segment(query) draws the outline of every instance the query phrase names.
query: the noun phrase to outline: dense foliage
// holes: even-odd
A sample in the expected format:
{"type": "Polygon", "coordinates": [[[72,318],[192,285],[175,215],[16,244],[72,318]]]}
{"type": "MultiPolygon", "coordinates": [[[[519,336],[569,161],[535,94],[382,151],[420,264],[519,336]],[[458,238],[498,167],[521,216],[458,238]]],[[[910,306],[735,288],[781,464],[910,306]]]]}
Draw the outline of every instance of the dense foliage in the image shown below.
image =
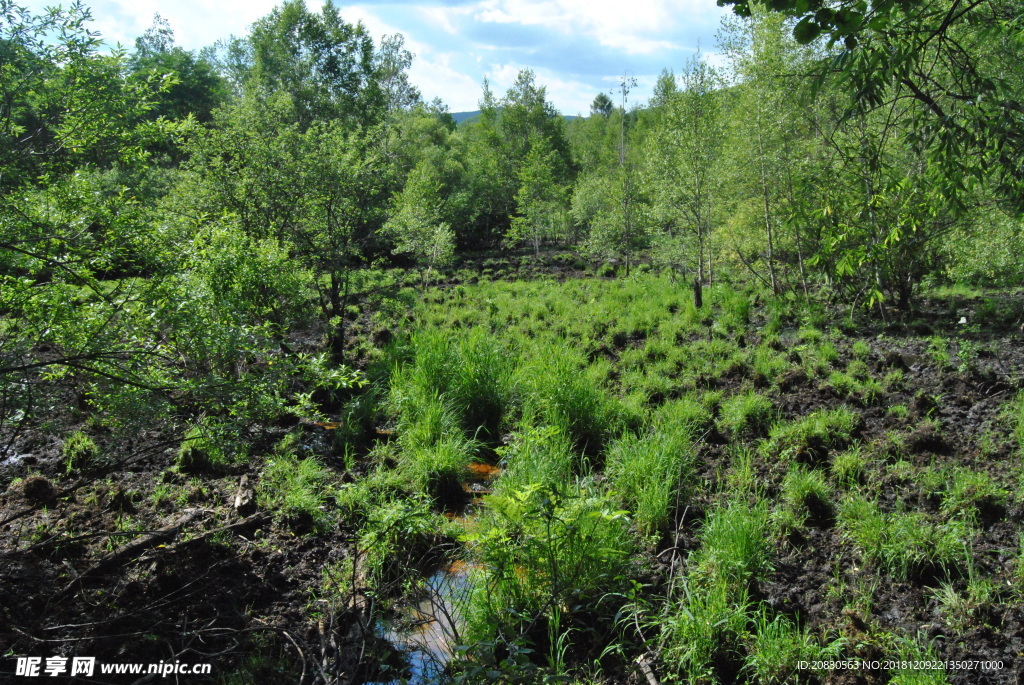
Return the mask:
{"type": "MultiPolygon", "coordinates": [[[[161,473],[152,509],[211,501],[200,480],[258,474],[259,485],[236,495],[292,535],[336,535],[346,554],[331,556],[316,594],[323,683],[355,662],[363,678],[385,679],[365,633],[396,594],[417,592],[456,547],[470,563],[456,669],[466,682],[565,682],[572,671],[613,682],[637,656],[657,658],[668,682],[789,682],[799,659],[870,653],[863,645],[918,659],[934,654],[932,644],[893,629],[861,638],[832,622],[815,632],[756,595],[767,589],[774,543],[818,534],[881,578],[922,585],[943,575],[942,610],[966,627],[1002,592],[980,577],[967,548],[981,540],[1009,560],[1006,542],[984,527],[1004,514],[1009,490],[984,466],[987,456],[1012,450],[991,435],[1012,425],[1023,445],[1021,402],[982,407],[988,444],[969,467],[953,463],[931,412],[955,369],[962,386],[1009,399],[1010,382],[978,367],[979,349],[967,338],[914,350],[940,376],[929,396],[907,390],[901,354],[825,332],[826,311],[842,313],[842,331],[914,319],[926,290],[942,286],[1020,286],[1024,280],[1024,68],[1020,61],[1024,7],[1014,0],[721,2],[737,9],[720,27],[718,67],[700,55],[661,76],[650,103],[630,107],[631,81],[595,97],[589,117],[564,119],[529,69],[502,95],[483,82],[479,117],[457,126],[442,101],[425,102],[407,76],[413,59],[400,35],[374,42],[365,26],[347,22],[330,0],[318,12],[289,0],[252,25],[249,33],[196,52],[184,51],[160,16],[130,51],[105,47],[81,2],[39,14],[0,0],[0,468],[29,468],[18,460],[47,440],[59,442],[61,498],[144,462],[161,473]],[[467,503],[465,473],[480,464],[503,471],[470,523],[443,519],[467,503]],[[327,642],[324,616],[347,617],[364,629],[357,657],[327,642]],[[490,283],[532,266],[555,271],[567,283],[490,283]],[[641,591],[654,562],[665,565],[654,600],[641,591]],[[930,480],[908,496],[902,488],[910,471],[930,480]],[[894,506],[869,489],[884,486],[904,499],[894,506]],[[814,408],[793,398],[805,384],[817,397],[814,408]],[[714,454],[716,474],[697,463],[700,449],[714,454]],[[910,458],[927,452],[944,459],[926,467],[910,458]],[[911,495],[932,508],[905,511],[911,495]],[[897,427],[912,412],[914,431],[897,427]]],[[[1019,312],[987,300],[949,324],[1019,326],[1019,312]]],[[[59,495],[41,475],[23,472],[28,508],[4,523],[55,504],[59,495]]],[[[222,654],[257,653],[260,627],[217,647],[222,654]]],[[[110,497],[121,535],[142,535],[128,503],[110,497]]],[[[873,593],[848,587],[837,569],[835,595],[852,606],[873,593]]],[[[197,640],[225,638],[217,615],[197,640]]],[[[283,628],[270,643],[281,651],[298,643],[283,628]]],[[[235,663],[243,679],[279,676],[235,663]]],[[[138,630],[190,634],[159,621],[138,630]]]]}

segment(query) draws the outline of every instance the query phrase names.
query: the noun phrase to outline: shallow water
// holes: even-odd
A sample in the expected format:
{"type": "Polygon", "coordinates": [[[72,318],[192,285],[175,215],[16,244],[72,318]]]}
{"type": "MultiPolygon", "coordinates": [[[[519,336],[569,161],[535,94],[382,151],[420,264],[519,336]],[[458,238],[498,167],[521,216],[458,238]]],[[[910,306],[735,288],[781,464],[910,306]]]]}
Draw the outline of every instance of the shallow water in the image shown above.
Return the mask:
{"type": "Polygon", "coordinates": [[[427,579],[423,597],[416,605],[403,609],[400,619],[389,621],[380,621],[377,625],[378,635],[392,643],[406,658],[409,670],[409,676],[388,681],[374,681],[373,685],[435,685],[444,681],[444,672],[451,658],[453,645],[457,643],[465,602],[469,592],[468,566],[461,562],[455,562],[440,569],[427,579]]]}
{"type": "MultiPolygon", "coordinates": [[[[409,676],[385,681],[374,681],[371,685],[436,685],[445,681],[444,672],[451,659],[453,646],[457,644],[466,602],[470,591],[469,568],[465,562],[455,561],[439,569],[427,579],[421,599],[414,605],[402,609],[400,618],[388,621],[379,621],[376,628],[378,636],[388,641],[403,654],[408,664],[409,676]]],[[[463,488],[470,496],[470,501],[461,512],[445,512],[451,518],[472,519],[483,495],[491,493],[493,481],[502,473],[502,468],[482,463],[468,464],[463,488]]]]}

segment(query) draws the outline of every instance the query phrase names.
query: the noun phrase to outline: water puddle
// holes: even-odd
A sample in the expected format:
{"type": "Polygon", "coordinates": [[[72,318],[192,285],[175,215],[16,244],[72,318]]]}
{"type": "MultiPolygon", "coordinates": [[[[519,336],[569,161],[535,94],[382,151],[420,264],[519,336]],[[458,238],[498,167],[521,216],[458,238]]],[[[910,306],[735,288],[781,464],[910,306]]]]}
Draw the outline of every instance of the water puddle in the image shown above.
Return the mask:
{"type": "Polygon", "coordinates": [[[392,680],[378,680],[366,685],[435,685],[444,681],[444,672],[451,658],[453,645],[458,643],[464,608],[470,591],[468,566],[463,562],[453,562],[438,570],[427,579],[420,600],[413,606],[403,608],[396,619],[378,621],[377,634],[387,640],[401,652],[407,663],[406,673],[392,680]]]}
{"type": "MultiPolygon", "coordinates": [[[[376,633],[401,652],[407,663],[407,670],[395,679],[374,681],[366,685],[436,685],[445,681],[445,671],[451,659],[453,646],[459,644],[459,633],[466,604],[471,589],[469,576],[470,568],[465,562],[455,561],[439,569],[428,578],[419,599],[414,605],[403,608],[396,619],[378,621],[376,633]]],[[[467,475],[461,486],[471,499],[464,509],[458,512],[444,512],[447,517],[470,522],[475,516],[475,510],[483,496],[492,493],[493,482],[503,471],[499,467],[482,463],[474,463],[467,466],[467,475]]]]}

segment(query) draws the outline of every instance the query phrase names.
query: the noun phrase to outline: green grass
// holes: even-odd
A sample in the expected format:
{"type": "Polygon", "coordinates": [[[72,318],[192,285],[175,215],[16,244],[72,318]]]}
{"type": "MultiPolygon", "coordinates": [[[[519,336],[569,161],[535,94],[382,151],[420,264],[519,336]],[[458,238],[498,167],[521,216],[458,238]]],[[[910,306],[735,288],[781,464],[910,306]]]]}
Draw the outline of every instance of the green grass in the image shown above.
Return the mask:
{"type": "Polygon", "coordinates": [[[692,563],[700,577],[707,579],[713,584],[722,583],[736,590],[743,589],[762,580],[770,567],[771,540],[767,507],[762,504],[751,506],[743,502],[735,502],[730,505],[719,508],[710,514],[700,533],[701,547],[693,556],[692,563]]]}
{"type": "Polygon", "coordinates": [[[263,508],[269,509],[301,529],[311,527],[318,531],[325,531],[333,518],[326,509],[326,493],[330,474],[316,458],[299,459],[293,453],[279,452],[269,459],[261,475],[258,493],[258,501],[263,508]]]}
{"type": "Polygon", "coordinates": [[[843,486],[850,487],[863,483],[871,460],[860,444],[851,446],[851,447],[833,457],[831,465],[831,470],[837,482],[843,486]]]}
{"type": "Polygon", "coordinates": [[[899,579],[915,578],[935,574],[954,574],[962,568],[969,554],[971,531],[960,521],[934,522],[921,512],[903,512],[883,513],[874,502],[855,496],[846,499],[839,508],[838,518],[843,537],[858,550],[864,562],[878,565],[899,579]]]}
{"type": "Polygon", "coordinates": [[[716,682],[715,665],[720,662],[735,661],[739,659],[742,638],[749,620],[749,604],[745,590],[735,593],[726,583],[712,583],[708,588],[684,582],[680,600],[667,608],[658,621],[664,650],[661,662],[670,675],[681,680],[671,681],[693,683],[716,682]]]}
{"type": "Polygon", "coordinates": [[[194,425],[185,432],[177,457],[176,464],[180,470],[186,473],[200,473],[206,471],[221,469],[232,461],[228,448],[226,437],[223,432],[223,427],[212,421],[203,420],[194,425]]]}
{"type": "Polygon", "coordinates": [[[762,610],[756,616],[744,666],[744,670],[753,678],[753,682],[765,685],[782,685],[797,681],[800,661],[833,660],[838,658],[846,641],[840,638],[823,648],[806,627],[801,628],[783,614],[770,619],[768,613],[762,610]]]}
{"type": "Polygon", "coordinates": [[[606,474],[610,481],[612,490],[620,495],[625,505],[632,513],[638,529],[645,535],[658,530],[668,522],[670,509],[677,501],[686,504],[690,493],[680,493],[679,488],[689,485],[693,469],[694,455],[694,437],[691,425],[668,422],[668,425],[656,426],[638,436],[628,432],[609,446],[606,468],[606,474]]]}
{"type": "Polygon", "coordinates": [[[100,450],[91,437],[81,431],[76,431],[65,440],[61,448],[61,454],[64,460],[66,474],[70,475],[75,472],[88,470],[98,465],[100,458],[100,450]]]}
{"type": "Polygon", "coordinates": [[[833,509],[832,498],[832,490],[821,471],[805,468],[800,464],[788,472],[782,483],[782,498],[796,512],[805,517],[809,516],[821,520],[828,518],[831,514],[833,509]]]}
{"type": "Polygon", "coordinates": [[[362,571],[371,587],[384,594],[390,594],[402,589],[403,584],[416,581],[418,573],[427,572],[438,560],[438,543],[444,539],[445,519],[431,510],[428,501],[422,498],[409,498],[386,501],[370,510],[360,535],[359,548],[362,555],[362,571]]]}
{"type": "Polygon", "coordinates": [[[990,474],[984,471],[974,471],[964,468],[955,468],[952,473],[946,489],[942,497],[941,511],[945,516],[964,518],[969,521],[976,521],[980,516],[992,513],[1002,508],[1006,501],[1008,492],[997,484],[990,474]]]}
{"type": "Polygon", "coordinates": [[[774,416],[774,408],[770,398],[753,391],[749,391],[730,397],[721,403],[720,412],[717,423],[719,430],[729,436],[736,438],[743,436],[758,435],[768,428],[774,416]]]}
{"type": "Polygon", "coordinates": [[[823,460],[830,450],[843,447],[848,444],[859,422],[858,415],[844,407],[831,410],[819,410],[797,420],[775,424],[763,446],[764,453],[784,459],[796,458],[813,462],[823,460]]]}

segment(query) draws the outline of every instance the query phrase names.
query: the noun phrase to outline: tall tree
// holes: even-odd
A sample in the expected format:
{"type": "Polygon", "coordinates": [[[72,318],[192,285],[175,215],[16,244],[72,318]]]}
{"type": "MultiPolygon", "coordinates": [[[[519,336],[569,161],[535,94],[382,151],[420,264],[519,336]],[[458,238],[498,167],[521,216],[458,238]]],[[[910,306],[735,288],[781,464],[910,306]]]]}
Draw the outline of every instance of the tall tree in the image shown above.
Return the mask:
{"type": "Polygon", "coordinates": [[[724,113],[721,104],[723,81],[719,73],[699,55],[687,63],[681,75],[682,87],[663,87],[659,100],[662,113],[654,133],[647,142],[647,178],[652,214],[660,228],[665,248],[676,254],[668,262],[692,269],[701,283],[711,280],[713,271],[710,243],[715,206],[719,198],[719,163],[724,137],[724,113]],[[693,236],[696,250],[691,248],[687,236],[693,236]]]}
{"type": "MultiPolygon", "coordinates": [[[[378,71],[372,39],[362,23],[350,24],[344,21],[332,0],[327,0],[320,13],[310,12],[302,0],[286,0],[283,4],[253,24],[247,41],[251,50],[251,61],[246,78],[247,86],[267,92],[286,92],[293,98],[299,120],[304,127],[316,120],[341,119],[351,124],[368,125],[380,120],[388,103],[377,79],[378,71]]],[[[399,64],[390,64],[392,81],[401,70],[399,64]]]]}

